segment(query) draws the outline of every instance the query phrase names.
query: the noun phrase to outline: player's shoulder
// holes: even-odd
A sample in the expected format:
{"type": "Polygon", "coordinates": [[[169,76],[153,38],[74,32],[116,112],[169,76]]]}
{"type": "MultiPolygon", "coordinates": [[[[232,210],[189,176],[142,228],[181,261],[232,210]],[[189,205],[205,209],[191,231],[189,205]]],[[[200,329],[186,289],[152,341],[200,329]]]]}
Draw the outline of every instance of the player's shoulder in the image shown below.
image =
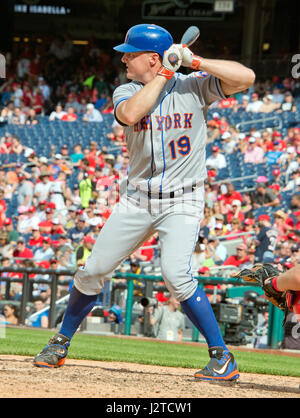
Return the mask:
{"type": "Polygon", "coordinates": [[[115,105],[121,101],[130,97],[139,91],[143,86],[143,84],[136,81],[130,81],[132,82],[125,83],[119,86],[114,90],[112,99],[113,99],[114,106],[115,105]]]}
{"type": "Polygon", "coordinates": [[[135,91],[140,90],[143,86],[143,84],[139,82],[135,81],[132,81],[122,84],[119,86],[114,90],[114,94],[117,94],[121,92],[128,91],[135,91]]]}
{"type": "Polygon", "coordinates": [[[205,72],[201,71],[195,71],[197,72],[192,72],[188,74],[177,73],[178,75],[177,81],[176,84],[176,90],[182,90],[187,91],[185,90],[195,91],[195,88],[199,89],[206,88],[203,86],[206,86],[212,76],[209,74],[205,72]]]}

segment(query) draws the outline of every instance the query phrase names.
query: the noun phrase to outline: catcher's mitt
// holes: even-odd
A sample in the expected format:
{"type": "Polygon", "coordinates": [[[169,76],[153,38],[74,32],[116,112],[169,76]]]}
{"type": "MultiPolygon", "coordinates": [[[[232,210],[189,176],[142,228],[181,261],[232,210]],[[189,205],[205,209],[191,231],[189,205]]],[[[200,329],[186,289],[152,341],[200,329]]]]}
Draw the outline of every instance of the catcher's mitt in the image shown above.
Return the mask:
{"type": "Polygon", "coordinates": [[[280,292],[274,289],[272,283],[272,279],[282,273],[276,267],[271,264],[265,263],[267,264],[256,264],[250,269],[244,269],[237,273],[234,277],[239,278],[246,282],[255,283],[259,284],[263,290],[266,297],[269,301],[280,309],[286,311],[287,307],[286,296],[286,292],[280,292]]]}

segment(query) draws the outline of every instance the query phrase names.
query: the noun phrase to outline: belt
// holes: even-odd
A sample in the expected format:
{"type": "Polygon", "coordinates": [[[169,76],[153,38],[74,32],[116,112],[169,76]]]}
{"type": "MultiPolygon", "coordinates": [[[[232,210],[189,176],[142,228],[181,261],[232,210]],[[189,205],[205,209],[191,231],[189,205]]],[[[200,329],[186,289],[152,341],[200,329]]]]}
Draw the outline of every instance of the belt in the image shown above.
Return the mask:
{"type": "Polygon", "coordinates": [[[160,199],[158,200],[165,199],[172,199],[178,196],[180,196],[186,192],[192,192],[196,189],[197,185],[196,183],[192,184],[192,186],[184,187],[183,187],[175,191],[172,191],[168,193],[159,192],[158,194],[156,193],[151,193],[151,191],[148,191],[148,199],[160,199]]]}

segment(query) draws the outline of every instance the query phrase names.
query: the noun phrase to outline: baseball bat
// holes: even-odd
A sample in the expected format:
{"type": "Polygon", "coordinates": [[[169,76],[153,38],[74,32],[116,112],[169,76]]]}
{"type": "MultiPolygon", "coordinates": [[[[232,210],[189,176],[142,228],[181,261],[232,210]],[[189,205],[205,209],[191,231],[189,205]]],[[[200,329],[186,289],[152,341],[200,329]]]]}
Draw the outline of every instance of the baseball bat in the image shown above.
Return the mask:
{"type": "MultiPolygon", "coordinates": [[[[198,27],[194,26],[190,26],[184,33],[181,39],[181,42],[179,43],[187,45],[188,47],[194,43],[198,38],[200,35],[200,31],[198,27]]],[[[168,59],[171,64],[176,64],[179,58],[178,58],[177,54],[173,53],[168,56],[168,59]]]]}

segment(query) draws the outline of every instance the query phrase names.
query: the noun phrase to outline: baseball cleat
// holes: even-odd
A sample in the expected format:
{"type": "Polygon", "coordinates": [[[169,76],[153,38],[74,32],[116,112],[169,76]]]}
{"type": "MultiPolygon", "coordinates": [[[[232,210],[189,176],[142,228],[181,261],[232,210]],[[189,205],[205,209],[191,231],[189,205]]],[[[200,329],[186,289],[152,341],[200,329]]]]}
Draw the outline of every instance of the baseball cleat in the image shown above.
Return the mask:
{"type": "Polygon", "coordinates": [[[239,373],[236,362],[234,358],[233,354],[228,351],[223,349],[223,347],[213,347],[209,349],[209,355],[211,359],[205,368],[195,373],[194,376],[197,379],[203,380],[228,381],[237,380],[239,377],[239,373]]]}
{"type": "Polygon", "coordinates": [[[70,339],[61,334],[58,333],[51,337],[48,343],[38,355],[34,358],[33,362],[34,366],[41,367],[50,368],[54,368],[61,367],[65,363],[65,359],[68,353],[68,348],[70,344],[70,339]]]}

